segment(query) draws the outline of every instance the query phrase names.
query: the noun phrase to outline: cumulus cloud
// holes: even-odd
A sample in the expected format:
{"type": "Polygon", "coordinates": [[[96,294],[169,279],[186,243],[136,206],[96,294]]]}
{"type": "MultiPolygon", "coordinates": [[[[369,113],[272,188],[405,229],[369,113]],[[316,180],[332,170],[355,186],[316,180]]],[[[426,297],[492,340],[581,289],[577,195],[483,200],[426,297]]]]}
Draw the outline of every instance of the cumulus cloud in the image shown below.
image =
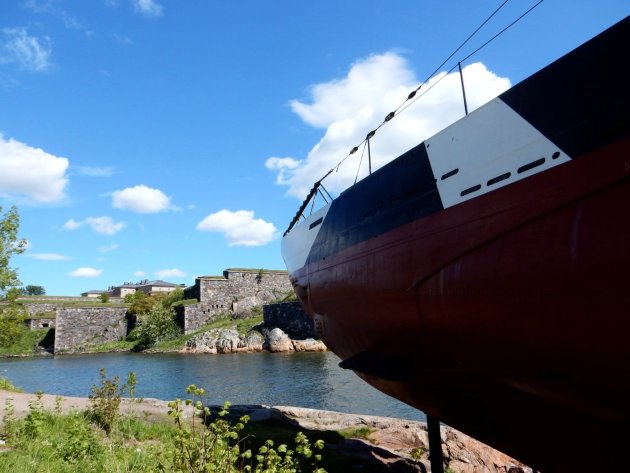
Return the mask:
{"type": "Polygon", "coordinates": [[[88,217],[82,221],[77,221],[73,219],[70,219],[64,223],[63,228],[69,230],[75,230],[86,224],[94,231],[101,234],[112,235],[118,232],[124,228],[125,224],[124,222],[115,222],[110,216],[102,216],[100,217],[88,217]]]}
{"type": "Polygon", "coordinates": [[[26,255],[31,258],[38,260],[47,261],[60,261],[72,259],[72,258],[68,256],[55,253],[34,253],[26,255]]]}
{"type": "Polygon", "coordinates": [[[163,6],[159,4],[154,0],[133,0],[135,10],[144,16],[149,17],[159,17],[163,15],[163,6]]]}
{"type": "Polygon", "coordinates": [[[4,28],[2,31],[2,36],[0,40],[0,63],[14,63],[18,64],[25,69],[36,72],[42,72],[46,70],[50,67],[50,58],[52,51],[49,37],[44,37],[40,38],[29,35],[26,29],[22,28],[4,28]]]}
{"type": "Polygon", "coordinates": [[[290,171],[295,169],[300,166],[300,161],[294,159],[289,157],[281,158],[275,157],[271,157],[266,160],[265,165],[266,168],[273,171],[278,171],[276,182],[277,184],[284,185],[288,183],[287,179],[288,179],[290,171]]]}
{"type": "Polygon", "coordinates": [[[173,269],[169,269],[159,270],[155,272],[156,276],[160,279],[175,278],[185,277],[186,273],[178,269],[174,268],[173,269]]]}
{"type": "Polygon", "coordinates": [[[116,243],[113,243],[109,245],[104,245],[99,247],[98,250],[101,253],[106,253],[114,251],[118,249],[119,247],[120,246],[116,243]]]}
{"type": "Polygon", "coordinates": [[[52,155],[38,148],[34,148],[13,139],[6,140],[0,133],[0,191],[0,195],[24,197],[28,200],[37,203],[52,203],[62,200],[65,196],[64,191],[68,182],[66,173],[69,164],[68,159],[52,155]]]}
{"type": "Polygon", "coordinates": [[[142,271],[143,270],[139,270],[133,273],[134,278],[135,277],[142,277],[146,276],[146,272],[142,271]]]}
{"type": "Polygon", "coordinates": [[[86,278],[93,278],[97,277],[101,275],[103,271],[101,269],[97,269],[89,267],[81,267],[69,273],[69,276],[75,277],[86,278]]]}
{"type": "Polygon", "coordinates": [[[176,209],[171,204],[171,198],[158,189],[151,188],[144,185],[137,185],[137,186],[115,191],[112,194],[112,206],[115,208],[126,209],[138,213],[154,213],[176,209]]]}
{"type": "MultiPolygon", "coordinates": [[[[324,135],[304,159],[289,158],[269,158],[264,165],[277,173],[276,183],[288,186],[287,194],[303,198],[314,183],[343,159],[352,148],[364,140],[368,132],[378,126],[389,112],[396,109],[419,83],[406,60],[398,54],[389,52],[384,54],[371,56],[354,64],[346,77],[315,85],[310,88],[311,98],[309,103],[295,100],[290,103],[292,109],[306,124],[325,129],[324,135]]],[[[464,113],[459,75],[442,72],[424,84],[418,95],[428,92],[379,130],[371,142],[372,170],[377,169],[420,142],[462,117],[464,113]]],[[[463,71],[469,110],[473,110],[509,88],[509,79],[499,77],[479,62],[465,67],[463,71]]],[[[323,182],[329,191],[338,192],[350,186],[356,177],[362,149],[323,182]]],[[[367,157],[364,156],[359,177],[367,175],[367,157]]]]}
{"type": "Polygon", "coordinates": [[[273,224],[262,219],[254,219],[254,212],[245,210],[231,211],[224,209],[209,215],[199,222],[196,228],[200,231],[223,233],[227,241],[229,246],[259,246],[264,245],[272,241],[277,235],[277,229],[273,224]]]}

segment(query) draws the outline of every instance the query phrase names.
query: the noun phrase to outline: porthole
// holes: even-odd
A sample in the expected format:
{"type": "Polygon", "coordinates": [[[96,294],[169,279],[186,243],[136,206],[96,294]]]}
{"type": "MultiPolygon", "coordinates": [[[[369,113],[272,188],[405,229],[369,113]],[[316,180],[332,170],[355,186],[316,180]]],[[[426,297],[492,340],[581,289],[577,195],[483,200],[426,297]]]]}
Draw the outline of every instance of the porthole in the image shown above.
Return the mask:
{"type": "Polygon", "coordinates": [[[481,189],[481,184],[480,184],[473,186],[462,191],[461,190],[460,196],[464,196],[477,191],[480,189],[481,189]]]}
{"type": "Polygon", "coordinates": [[[448,172],[441,176],[441,180],[444,180],[457,174],[459,170],[460,169],[456,168],[448,172]]]}
{"type": "Polygon", "coordinates": [[[517,171],[519,174],[525,172],[541,165],[545,163],[545,158],[543,157],[520,167],[519,167],[517,171]]]}
{"type": "Polygon", "coordinates": [[[493,178],[487,181],[487,186],[490,186],[495,184],[499,182],[509,178],[511,175],[511,173],[509,172],[503,174],[493,178]]]}

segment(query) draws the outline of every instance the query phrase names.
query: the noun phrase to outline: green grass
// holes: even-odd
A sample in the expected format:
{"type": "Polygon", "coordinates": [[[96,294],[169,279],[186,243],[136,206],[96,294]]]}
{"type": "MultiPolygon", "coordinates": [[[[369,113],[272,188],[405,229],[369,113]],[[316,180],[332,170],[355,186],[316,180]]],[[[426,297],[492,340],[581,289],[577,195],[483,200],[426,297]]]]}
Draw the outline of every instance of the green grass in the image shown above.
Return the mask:
{"type": "Polygon", "coordinates": [[[0,463],[2,470],[14,473],[46,471],[52,473],[81,473],[91,471],[108,472],[142,472],[157,471],[159,464],[159,455],[175,436],[175,427],[165,424],[151,424],[138,419],[122,419],[110,437],[91,423],[84,413],[77,412],[70,415],[56,415],[49,411],[40,411],[35,422],[27,420],[12,420],[6,433],[7,443],[4,451],[0,451],[0,463]]]}
{"type": "Polygon", "coordinates": [[[28,330],[25,328],[20,332],[20,336],[16,339],[12,345],[8,346],[0,346],[0,357],[5,356],[24,356],[33,355],[39,352],[38,345],[45,337],[49,330],[49,329],[28,330]]]}
{"type": "Polygon", "coordinates": [[[6,378],[2,377],[0,377],[0,390],[8,391],[13,392],[20,393],[24,391],[22,389],[15,386],[11,383],[11,381],[6,378]]]}
{"type": "Polygon", "coordinates": [[[371,429],[367,427],[360,427],[358,428],[351,428],[340,430],[339,433],[342,436],[347,439],[353,438],[356,439],[368,440],[369,435],[377,429],[371,429]]]}
{"type": "MultiPolygon", "coordinates": [[[[0,429],[5,444],[0,449],[0,472],[23,473],[44,471],[49,473],[120,472],[138,472],[173,471],[173,457],[190,459],[187,453],[202,453],[207,455],[211,463],[208,471],[240,472],[244,469],[236,464],[231,466],[221,463],[221,458],[225,458],[226,448],[224,443],[197,443],[194,439],[200,439],[201,431],[212,432],[219,436],[223,432],[233,432],[230,442],[235,443],[238,435],[243,442],[240,447],[251,448],[255,451],[269,439],[292,446],[299,429],[281,425],[276,422],[248,424],[252,429],[237,434],[236,421],[218,421],[216,415],[212,416],[210,430],[205,430],[197,420],[194,434],[189,434],[193,420],[185,419],[181,428],[176,425],[173,418],[146,420],[141,413],[121,415],[117,417],[108,436],[89,412],[77,411],[62,415],[59,411],[44,409],[40,401],[34,398],[30,404],[29,415],[23,418],[17,419],[8,405],[0,429]],[[213,469],[220,463],[228,468],[213,469]],[[181,450],[182,443],[187,447],[186,453],[181,450]],[[221,422],[227,425],[227,429],[220,426],[221,422]],[[165,469],[159,468],[163,462],[165,469]]],[[[308,432],[312,441],[323,437],[333,442],[343,438],[333,432],[308,432]]],[[[329,472],[348,471],[344,465],[340,468],[331,468],[329,472]]],[[[280,468],[271,467],[268,471],[272,473],[279,472],[280,468]]],[[[205,434],[209,442],[213,440],[213,434],[205,434]]],[[[182,471],[202,471],[185,467],[182,471]]],[[[309,467],[304,468],[296,471],[312,471],[309,467]]],[[[229,437],[223,434],[222,442],[229,437]]]]}
{"type": "Polygon", "coordinates": [[[117,302],[112,301],[105,303],[101,302],[100,299],[70,300],[53,300],[55,299],[48,300],[42,295],[42,299],[32,298],[20,298],[15,302],[19,305],[34,304],[32,303],[41,304],[50,304],[56,307],[67,308],[77,308],[86,307],[90,308],[95,307],[129,307],[130,305],[121,301],[117,302]]]}
{"type": "Polygon", "coordinates": [[[52,319],[56,318],[56,312],[54,311],[50,311],[48,312],[40,312],[30,315],[29,315],[25,318],[29,319],[52,319]]]}
{"type": "Polygon", "coordinates": [[[136,341],[119,340],[117,341],[112,341],[101,344],[95,345],[87,345],[83,346],[81,350],[82,352],[97,353],[118,352],[123,351],[130,351],[134,349],[137,343],[136,341]]]}
{"type": "Polygon", "coordinates": [[[171,307],[184,306],[196,304],[199,302],[196,298],[191,298],[193,299],[184,299],[176,302],[171,305],[171,307]]]}

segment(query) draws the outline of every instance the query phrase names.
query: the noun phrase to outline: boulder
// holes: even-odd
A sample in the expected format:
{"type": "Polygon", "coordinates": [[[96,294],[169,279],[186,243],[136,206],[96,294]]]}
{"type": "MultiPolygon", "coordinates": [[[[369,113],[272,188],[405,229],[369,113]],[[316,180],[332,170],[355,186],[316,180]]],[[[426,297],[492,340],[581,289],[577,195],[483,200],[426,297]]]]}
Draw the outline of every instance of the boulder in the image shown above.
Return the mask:
{"type": "Polygon", "coordinates": [[[240,343],[240,338],[238,332],[235,328],[230,328],[226,329],[220,329],[217,338],[215,345],[216,347],[217,353],[234,353],[238,352],[240,343]]]}
{"type": "Polygon", "coordinates": [[[270,352],[282,352],[293,351],[293,344],[291,340],[282,330],[278,328],[273,328],[269,333],[267,339],[267,347],[270,352]]]}
{"type": "Polygon", "coordinates": [[[304,340],[292,340],[294,350],[297,352],[318,352],[325,351],[328,349],[323,342],[319,340],[314,340],[313,338],[309,338],[304,340]]]}
{"type": "Polygon", "coordinates": [[[264,346],[265,340],[261,333],[260,333],[252,329],[243,339],[245,351],[262,351],[264,346]]]}

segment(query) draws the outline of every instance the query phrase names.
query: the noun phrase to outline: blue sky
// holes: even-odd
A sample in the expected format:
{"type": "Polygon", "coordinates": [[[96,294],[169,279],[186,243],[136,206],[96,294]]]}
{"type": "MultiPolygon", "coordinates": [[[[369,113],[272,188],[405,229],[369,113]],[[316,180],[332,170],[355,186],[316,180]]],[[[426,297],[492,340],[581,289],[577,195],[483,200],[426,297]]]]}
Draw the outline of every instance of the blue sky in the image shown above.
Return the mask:
{"type": "MultiPolygon", "coordinates": [[[[43,285],[49,295],[71,295],[139,279],[162,279],[190,285],[196,276],[220,274],[226,267],[283,268],[279,239],[311,184],[332,167],[416,87],[501,3],[487,0],[422,2],[263,0],[221,2],[182,0],[17,0],[0,2],[0,206],[18,205],[21,217],[21,236],[28,240],[28,250],[12,260],[24,284],[43,285]]],[[[630,9],[627,1],[546,0],[522,21],[463,64],[471,108],[478,106],[626,16],[630,9]]],[[[463,115],[458,76],[449,76],[377,134],[372,150],[377,167],[463,115]]],[[[536,2],[512,0],[442,70],[446,71],[536,2]]],[[[365,172],[356,155],[326,185],[336,193],[365,172]]]]}

